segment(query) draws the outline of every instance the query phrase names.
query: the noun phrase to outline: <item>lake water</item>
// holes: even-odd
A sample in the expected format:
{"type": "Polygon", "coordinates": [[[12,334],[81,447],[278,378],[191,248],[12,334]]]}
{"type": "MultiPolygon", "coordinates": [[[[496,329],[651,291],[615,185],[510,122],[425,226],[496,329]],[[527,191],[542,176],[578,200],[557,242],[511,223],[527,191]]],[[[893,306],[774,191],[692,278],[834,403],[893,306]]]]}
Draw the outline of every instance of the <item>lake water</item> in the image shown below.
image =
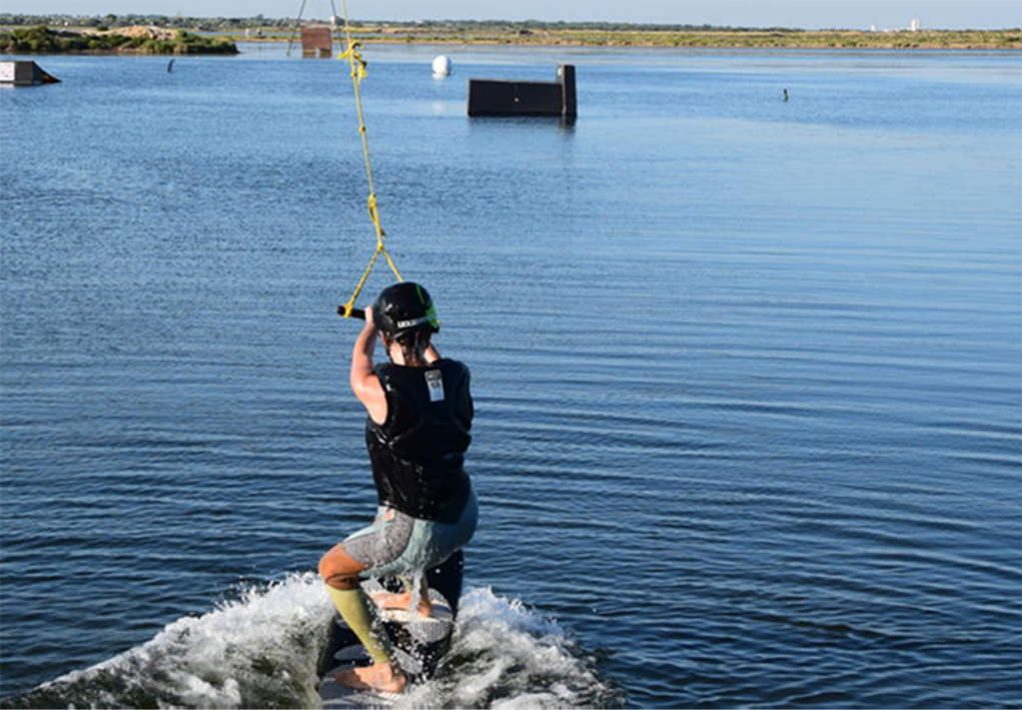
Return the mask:
{"type": "MultiPolygon", "coordinates": [[[[448,48],[455,75],[432,80],[428,64],[440,48],[369,47],[364,96],[383,219],[399,268],[431,289],[443,321],[439,349],[470,364],[478,412],[469,464],[482,504],[480,529],[467,554],[466,592],[455,649],[441,676],[404,699],[411,706],[1019,706],[1022,702],[1022,56],[1018,53],[770,52],[448,48]],[[469,120],[465,115],[466,77],[549,79],[560,60],[578,65],[579,121],[571,128],[546,120],[469,120]]],[[[0,92],[0,229],[2,233],[2,536],[0,542],[0,656],[3,705],[313,706],[314,660],[331,606],[312,572],[322,551],[372,517],[374,497],[361,435],[364,415],[346,388],[346,365],[357,325],[334,316],[373,250],[348,72],[340,62],[287,60],[281,46],[248,46],[239,58],[156,58],[37,57],[63,84],[0,92]]],[[[380,269],[366,293],[389,282],[380,269]]]]}

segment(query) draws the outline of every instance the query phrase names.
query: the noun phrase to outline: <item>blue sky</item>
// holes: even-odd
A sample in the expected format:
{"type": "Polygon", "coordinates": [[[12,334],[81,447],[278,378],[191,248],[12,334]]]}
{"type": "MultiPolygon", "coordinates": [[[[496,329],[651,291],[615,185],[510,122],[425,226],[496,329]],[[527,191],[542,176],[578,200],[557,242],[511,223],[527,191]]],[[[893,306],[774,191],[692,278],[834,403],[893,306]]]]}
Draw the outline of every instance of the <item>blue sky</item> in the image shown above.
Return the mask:
{"type": "MultiPolygon", "coordinates": [[[[1011,0],[564,0],[517,0],[513,3],[476,0],[349,0],[349,9],[353,18],[408,20],[421,19],[491,19],[592,20],[758,26],[866,28],[873,24],[879,27],[904,27],[913,18],[920,18],[927,28],[993,28],[1022,26],[1022,2],[1011,0]]],[[[291,17],[298,13],[299,0],[2,0],[0,12],[93,14],[124,13],[212,16],[248,16],[262,13],[269,17],[291,17]]],[[[306,16],[327,17],[331,14],[330,0],[307,0],[306,16]]],[[[334,0],[339,12],[342,0],[334,0]]]]}

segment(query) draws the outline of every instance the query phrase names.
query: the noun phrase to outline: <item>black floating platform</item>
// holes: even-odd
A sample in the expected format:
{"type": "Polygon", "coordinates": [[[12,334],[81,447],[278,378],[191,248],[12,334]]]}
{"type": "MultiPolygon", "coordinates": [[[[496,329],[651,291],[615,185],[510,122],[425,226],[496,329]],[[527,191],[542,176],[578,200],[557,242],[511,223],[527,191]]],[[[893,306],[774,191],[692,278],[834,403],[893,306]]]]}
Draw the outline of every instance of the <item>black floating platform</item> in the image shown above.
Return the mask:
{"type": "Polygon", "coordinates": [[[573,65],[566,64],[558,66],[556,82],[540,82],[476,79],[469,79],[468,116],[523,116],[560,117],[571,122],[577,117],[577,107],[575,83],[575,69],[573,65]]]}
{"type": "Polygon", "coordinates": [[[60,80],[46,72],[33,61],[0,61],[0,84],[19,86],[32,86],[51,83],[59,83],[60,80]]]}

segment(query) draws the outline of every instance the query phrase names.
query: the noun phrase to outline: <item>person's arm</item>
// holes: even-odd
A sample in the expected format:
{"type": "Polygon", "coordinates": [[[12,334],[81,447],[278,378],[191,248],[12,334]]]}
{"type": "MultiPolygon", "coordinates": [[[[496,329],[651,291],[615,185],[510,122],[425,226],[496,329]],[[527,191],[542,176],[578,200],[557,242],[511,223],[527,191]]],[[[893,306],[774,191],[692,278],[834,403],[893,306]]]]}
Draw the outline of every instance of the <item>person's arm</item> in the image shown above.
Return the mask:
{"type": "Polygon", "coordinates": [[[441,358],[441,356],[432,343],[428,345],[424,352],[425,357],[427,364],[432,364],[441,358]]]}
{"type": "Polygon", "coordinates": [[[373,321],[372,307],[365,309],[365,324],[354,345],[350,365],[349,382],[352,390],[358,400],[363,404],[372,420],[381,425],[386,419],[388,411],[386,396],[379,379],[374,373],[372,359],[378,332],[373,321]]]}

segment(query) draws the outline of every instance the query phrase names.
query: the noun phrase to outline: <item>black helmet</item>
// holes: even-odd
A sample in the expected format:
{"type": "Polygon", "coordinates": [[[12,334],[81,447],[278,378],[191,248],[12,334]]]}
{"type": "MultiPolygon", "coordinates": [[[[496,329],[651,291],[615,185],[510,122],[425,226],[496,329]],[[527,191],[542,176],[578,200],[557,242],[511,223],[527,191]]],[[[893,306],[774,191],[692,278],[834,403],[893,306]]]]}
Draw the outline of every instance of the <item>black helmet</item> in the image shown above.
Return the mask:
{"type": "Polygon", "coordinates": [[[433,333],[439,331],[439,323],[432,300],[425,288],[413,282],[403,282],[385,288],[379,295],[374,305],[373,312],[374,321],[377,327],[390,338],[399,338],[403,335],[414,331],[423,330],[433,333]]]}

